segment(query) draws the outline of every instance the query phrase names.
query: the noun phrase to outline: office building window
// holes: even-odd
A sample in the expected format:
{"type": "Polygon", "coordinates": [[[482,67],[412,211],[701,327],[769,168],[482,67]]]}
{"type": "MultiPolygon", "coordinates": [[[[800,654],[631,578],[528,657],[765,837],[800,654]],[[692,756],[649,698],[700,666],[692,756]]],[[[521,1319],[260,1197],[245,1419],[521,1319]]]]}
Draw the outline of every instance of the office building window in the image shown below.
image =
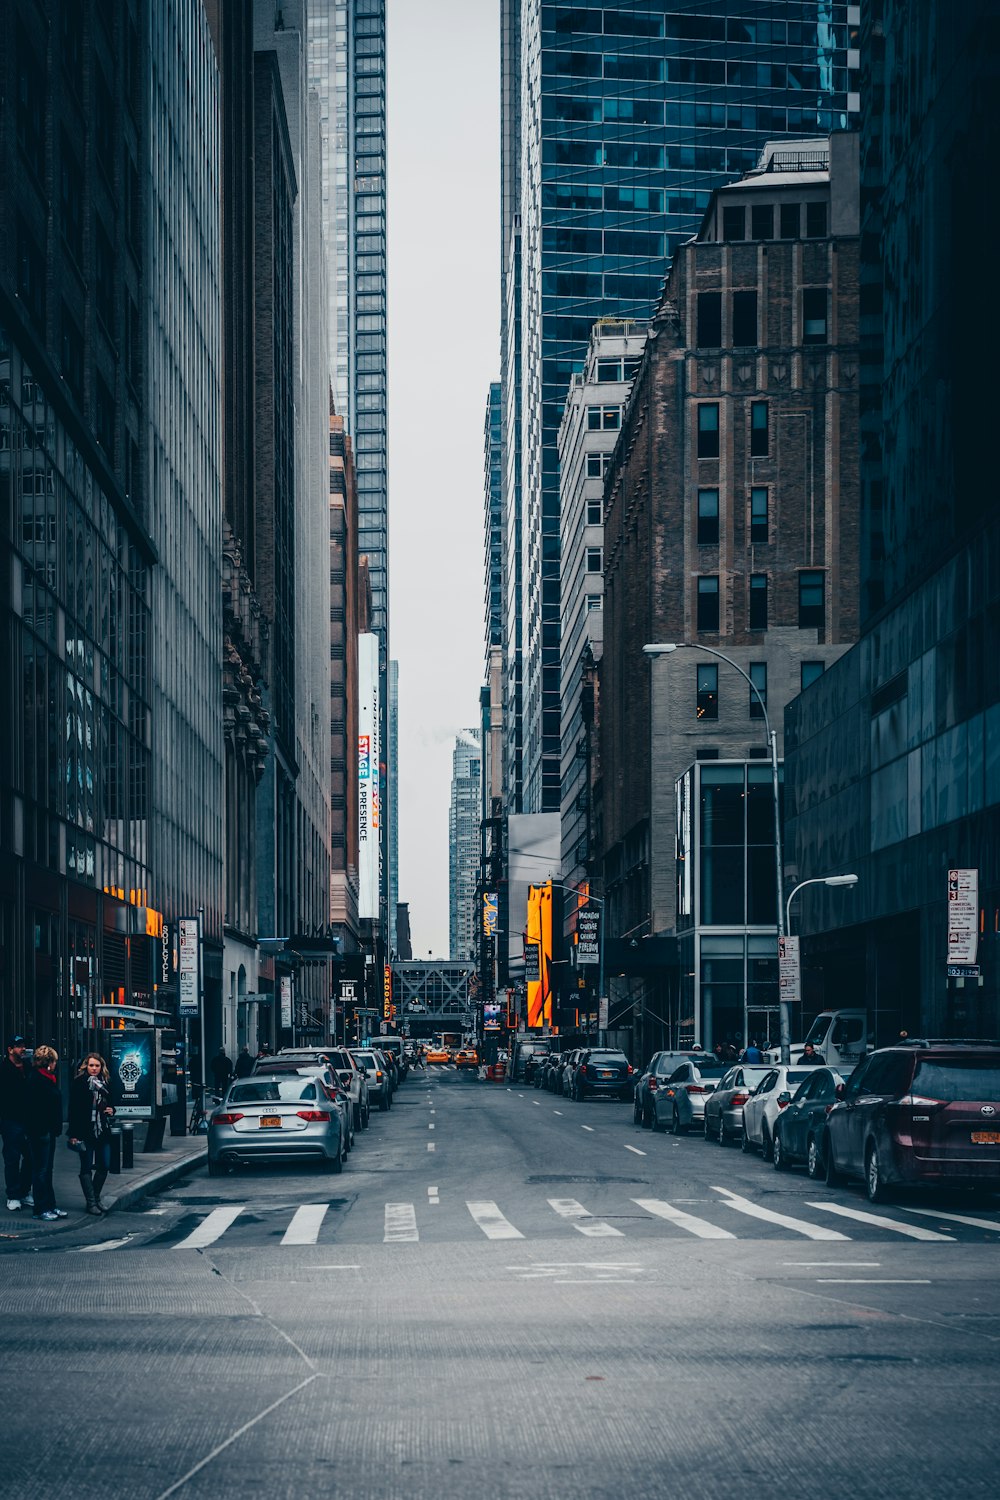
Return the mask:
{"type": "Polygon", "coordinates": [[[804,344],[822,344],[828,342],[827,321],[827,312],[828,294],[826,288],[805,288],[802,294],[802,311],[803,317],[802,330],[802,340],[804,344]]]}
{"type": "Polygon", "coordinates": [[[800,668],[800,687],[803,692],[824,674],[825,663],[821,661],[802,661],[800,668]]]}
{"type": "Polygon", "coordinates": [[[769,492],[767,487],[754,486],[751,490],[751,504],[750,537],[752,545],[760,545],[767,544],[769,539],[769,492]]]}
{"type": "Polygon", "coordinates": [[[719,490],[714,488],[698,490],[698,505],[697,538],[699,544],[704,545],[719,544],[719,490]]]}
{"type": "Polygon", "coordinates": [[[602,570],[602,549],[599,547],[587,547],[586,552],[587,573],[600,573],[602,570]]]}
{"type": "Polygon", "coordinates": [[[696,718],[718,720],[718,666],[712,665],[699,665],[696,669],[696,718]]]}
{"type": "Polygon", "coordinates": [[[822,238],[826,236],[827,230],[827,206],[825,202],[806,202],[806,237],[813,238],[822,238]]]}
{"type": "Polygon", "coordinates": [[[621,406],[603,407],[593,406],[588,409],[587,418],[588,430],[615,430],[620,427],[622,410],[621,406]]]}
{"type": "Polygon", "coordinates": [[[749,715],[751,719],[764,719],[764,710],[767,705],[767,663],[751,663],[749,667],[749,675],[755,691],[749,689],[749,715]]]}
{"type": "Polygon", "coordinates": [[[799,203],[785,203],[780,206],[780,238],[785,239],[794,239],[799,237],[800,207],[799,203]]]}
{"type": "Polygon", "coordinates": [[[825,602],[825,578],[823,573],[818,571],[809,571],[799,573],[799,599],[798,622],[800,628],[820,627],[824,626],[825,602]]]}
{"type": "Polygon", "coordinates": [[[697,454],[699,458],[719,458],[719,405],[715,403],[703,403],[698,406],[698,425],[697,454]]]}
{"type": "Polygon", "coordinates": [[[587,453],[586,470],[587,478],[603,478],[607,470],[609,455],[597,452],[587,453]]]}
{"type": "Polygon", "coordinates": [[[764,401],[756,401],[751,403],[750,438],[750,457],[757,457],[767,456],[769,451],[768,410],[768,403],[764,401]]]}
{"type": "Polygon", "coordinates": [[[592,526],[599,526],[603,523],[602,508],[602,502],[599,500],[587,500],[586,517],[587,525],[592,526]]]}
{"type": "Polygon", "coordinates": [[[734,291],[732,310],[732,342],[734,347],[755,347],[758,343],[758,311],[756,290],[734,291]]]}
{"type": "Polygon", "coordinates": [[[721,292],[703,292],[698,294],[697,305],[697,346],[703,348],[720,348],[722,341],[721,308],[721,292]]]}
{"type": "Polygon", "coordinates": [[[697,579],[697,631],[702,632],[719,632],[719,576],[704,576],[697,579]]]}
{"type": "Polygon", "coordinates": [[[749,609],[749,630],[754,631],[762,631],[768,629],[768,579],[766,574],[752,574],[750,580],[749,609]]]}
{"type": "Polygon", "coordinates": [[[774,221],[773,205],[754,205],[751,210],[752,238],[756,240],[768,240],[773,237],[774,221]]]}
{"type": "Polygon", "coordinates": [[[723,239],[728,242],[744,240],[745,234],[745,206],[739,206],[727,206],[723,208],[723,239]]]}

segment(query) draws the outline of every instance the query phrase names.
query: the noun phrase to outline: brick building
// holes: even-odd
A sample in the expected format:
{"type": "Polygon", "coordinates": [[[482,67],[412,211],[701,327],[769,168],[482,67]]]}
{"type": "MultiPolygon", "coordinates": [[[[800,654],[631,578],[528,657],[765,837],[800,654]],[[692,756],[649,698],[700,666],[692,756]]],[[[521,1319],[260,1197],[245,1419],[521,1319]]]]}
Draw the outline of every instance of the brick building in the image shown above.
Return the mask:
{"type": "MultiPolygon", "coordinates": [[[[631,969],[632,976],[611,988],[642,1023],[647,1007],[662,1016],[674,990],[675,948],[658,940],[675,932],[675,781],[695,759],[752,759],[768,755],[760,705],[738,673],[693,648],[650,663],[642,648],[649,642],[700,643],[725,651],[752,677],[779,732],[784,706],[828,666],[857,635],[858,170],[856,136],[844,133],[818,140],[768,143],[754,173],[715,191],[698,235],[677,250],[651,329],[606,481],[604,651],[601,667],[601,796],[610,971],[631,969]]],[[[773,931],[774,885],[754,903],[759,922],[773,931]]],[[[651,1026],[640,1047],[660,1040],[651,1026]]]]}

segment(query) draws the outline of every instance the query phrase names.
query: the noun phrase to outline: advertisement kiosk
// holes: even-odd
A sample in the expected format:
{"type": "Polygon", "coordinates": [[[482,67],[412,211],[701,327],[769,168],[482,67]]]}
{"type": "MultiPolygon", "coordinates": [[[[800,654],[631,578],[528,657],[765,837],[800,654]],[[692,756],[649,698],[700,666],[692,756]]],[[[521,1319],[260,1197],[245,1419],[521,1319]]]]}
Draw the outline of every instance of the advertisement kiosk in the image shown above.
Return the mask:
{"type": "Polygon", "coordinates": [[[169,1012],[144,1007],[102,1003],[94,1009],[104,1032],[101,1049],[109,1068],[111,1097],[117,1123],[145,1120],[147,1124],[144,1152],[157,1151],[162,1148],[165,1125],[178,1094],[176,1032],[171,1028],[173,1019],[169,1012]]]}

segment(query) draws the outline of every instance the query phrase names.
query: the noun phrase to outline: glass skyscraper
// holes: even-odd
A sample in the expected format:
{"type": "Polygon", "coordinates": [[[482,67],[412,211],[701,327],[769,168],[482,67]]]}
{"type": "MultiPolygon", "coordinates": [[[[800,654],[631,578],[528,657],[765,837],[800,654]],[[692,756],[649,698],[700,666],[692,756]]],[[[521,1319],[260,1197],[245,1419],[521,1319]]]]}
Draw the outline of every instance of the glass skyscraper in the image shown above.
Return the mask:
{"type": "MultiPolygon", "coordinates": [[[[645,318],[656,302],[673,247],[696,231],[713,188],[752,167],[765,141],[776,136],[813,136],[848,126],[857,108],[856,8],[835,0],[680,0],[644,6],[502,0],[502,158],[503,374],[507,409],[513,384],[519,378],[520,460],[515,484],[505,463],[505,508],[520,511],[520,559],[506,561],[508,578],[520,571],[520,723],[507,721],[505,735],[511,745],[522,742],[521,808],[528,813],[557,809],[560,795],[560,532],[557,434],[571,376],[582,368],[592,325],[600,317],[645,318]]],[[[518,650],[508,614],[506,654],[508,708],[517,701],[514,679],[518,650]]],[[[513,421],[506,421],[505,444],[517,437],[513,421]]],[[[508,519],[507,540],[517,532],[508,519]]]]}

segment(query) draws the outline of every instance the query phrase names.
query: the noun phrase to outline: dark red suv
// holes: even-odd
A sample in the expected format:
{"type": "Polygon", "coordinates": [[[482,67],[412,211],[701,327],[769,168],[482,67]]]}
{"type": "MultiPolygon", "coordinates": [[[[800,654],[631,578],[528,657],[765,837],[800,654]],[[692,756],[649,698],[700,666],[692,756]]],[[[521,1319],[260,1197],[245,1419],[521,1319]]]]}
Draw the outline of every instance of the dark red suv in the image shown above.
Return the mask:
{"type": "Polygon", "coordinates": [[[827,1118],[823,1145],[827,1184],[836,1185],[846,1177],[862,1178],[870,1201],[884,1201],[893,1186],[915,1185],[964,1187],[1000,1191],[1000,1041],[925,1040],[876,1051],[860,1062],[838,1093],[838,1101],[827,1118]]]}

